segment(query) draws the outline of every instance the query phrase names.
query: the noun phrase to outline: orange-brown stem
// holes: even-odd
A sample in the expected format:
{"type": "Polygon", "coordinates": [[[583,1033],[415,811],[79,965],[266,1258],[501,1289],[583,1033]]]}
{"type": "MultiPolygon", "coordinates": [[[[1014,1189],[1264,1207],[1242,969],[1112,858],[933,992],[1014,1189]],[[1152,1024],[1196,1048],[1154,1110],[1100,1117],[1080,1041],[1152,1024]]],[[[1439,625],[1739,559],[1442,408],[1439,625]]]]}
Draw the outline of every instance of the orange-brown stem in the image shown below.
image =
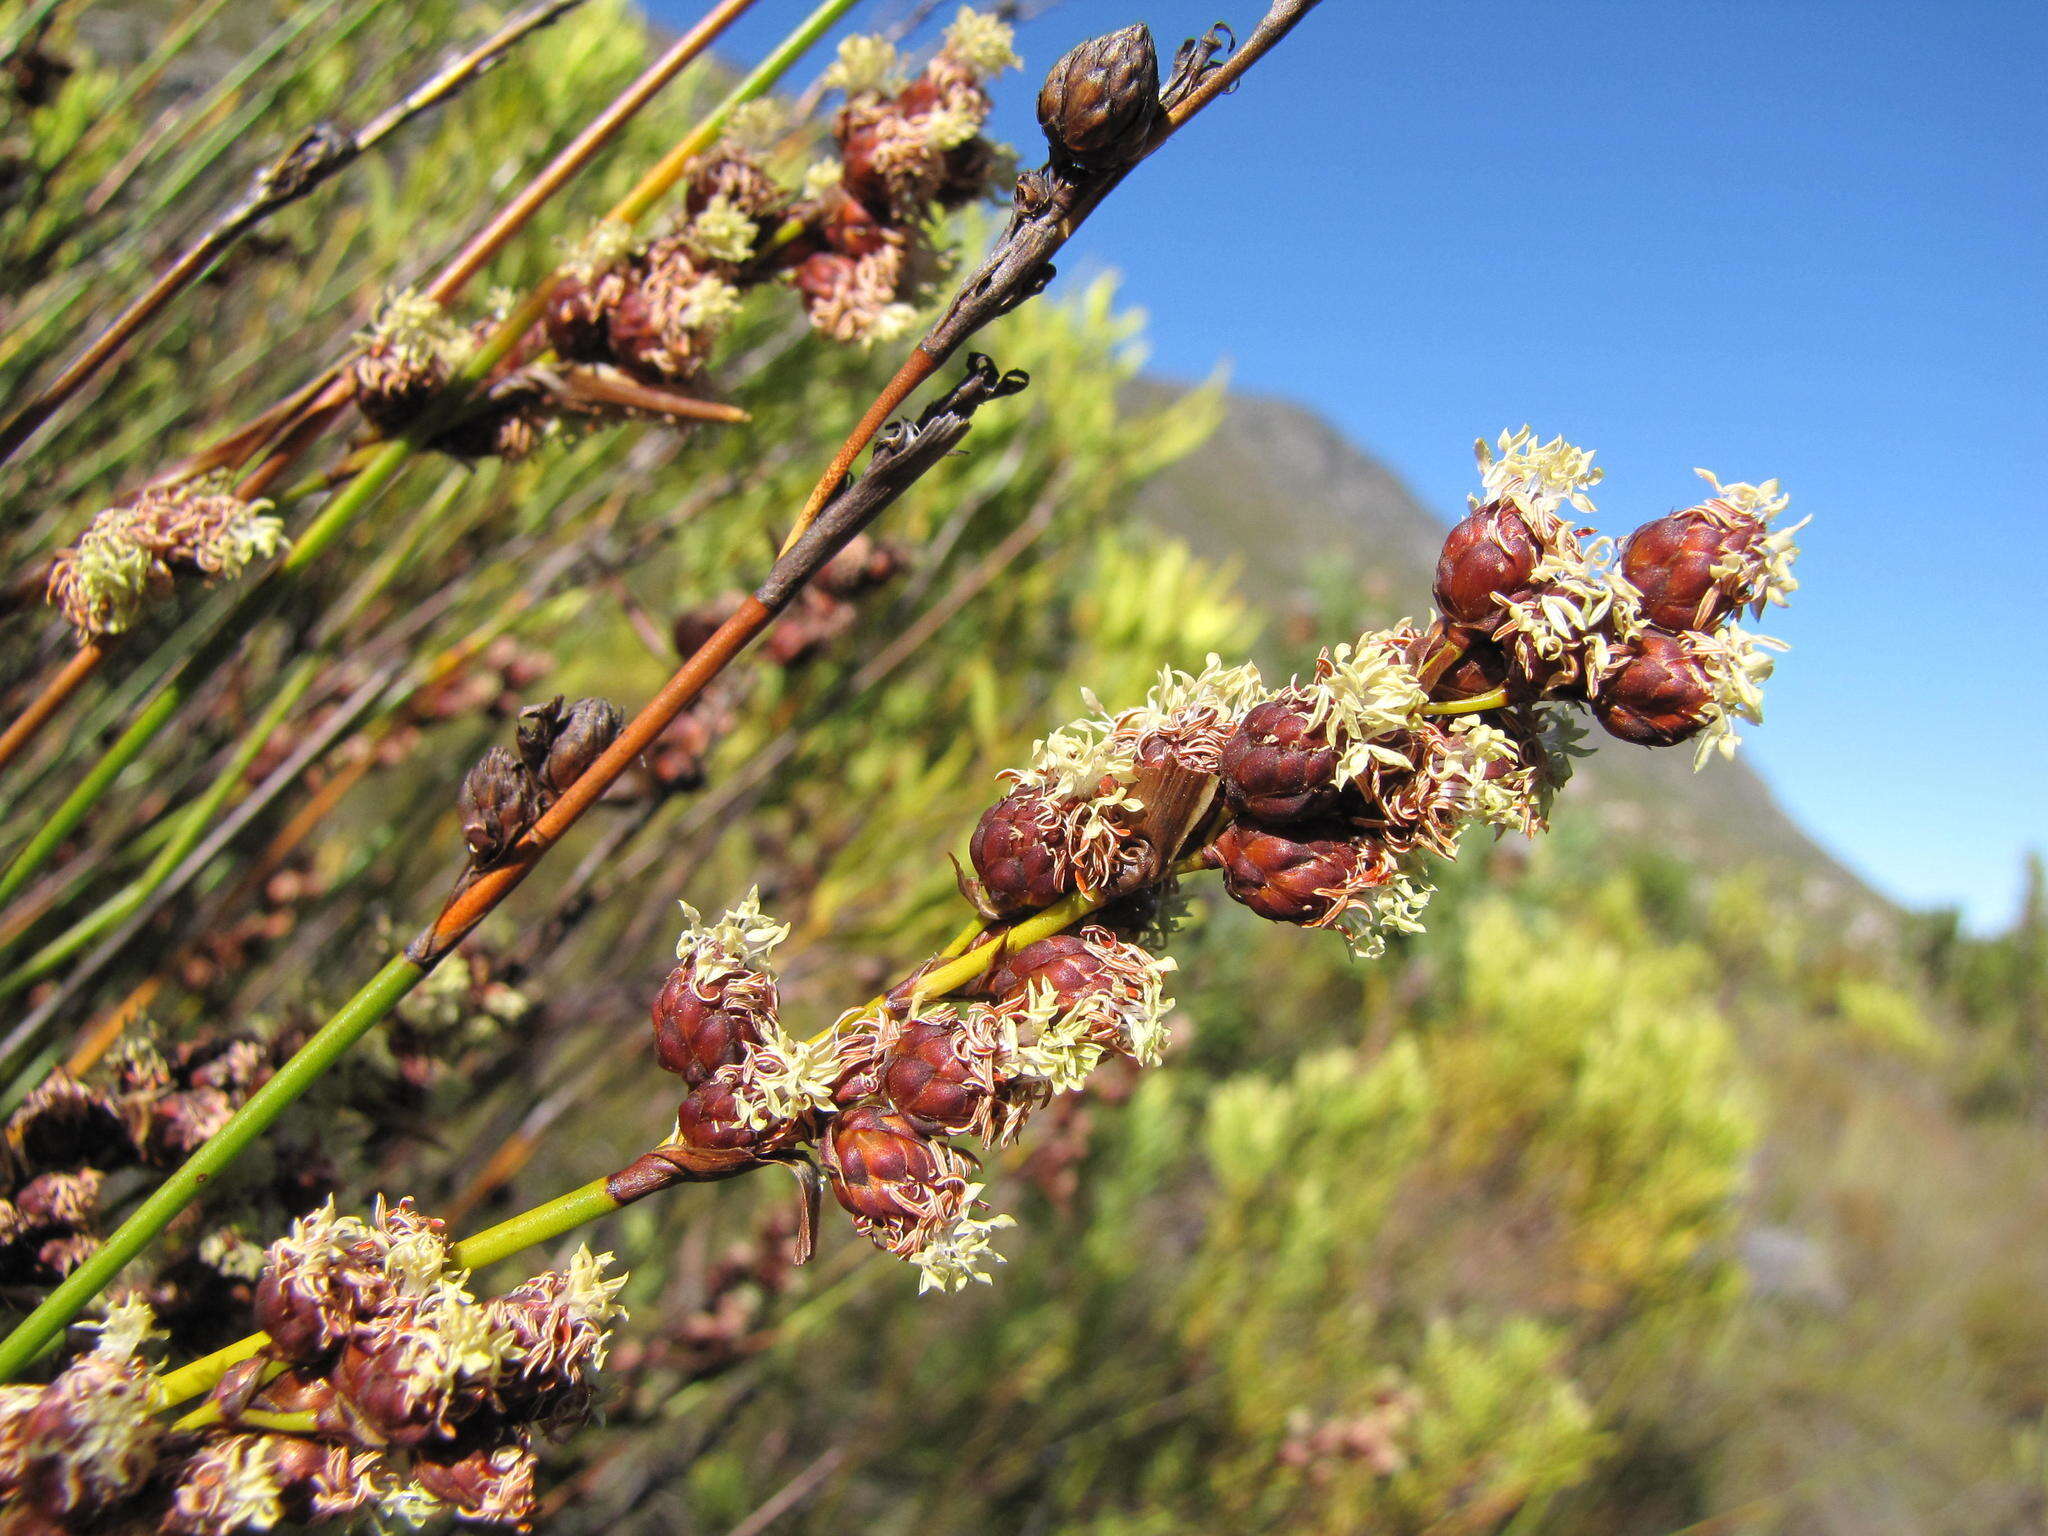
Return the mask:
{"type": "Polygon", "coordinates": [[[435,922],[417,938],[407,954],[418,963],[432,964],[449,951],[527,876],[548,850],[586,812],[726,666],[769,625],[776,612],[750,595],[628,724],[611,746],[544,812],[505,862],[475,876],[452,898],[435,922]]]}
{"type": "Polygon", "coordinates": [[[0,768],[5,768],[99,667],[106,653],[97,642],[88,642],[80,648],[44,686],[31,703],[0,734],[0,768]]]}

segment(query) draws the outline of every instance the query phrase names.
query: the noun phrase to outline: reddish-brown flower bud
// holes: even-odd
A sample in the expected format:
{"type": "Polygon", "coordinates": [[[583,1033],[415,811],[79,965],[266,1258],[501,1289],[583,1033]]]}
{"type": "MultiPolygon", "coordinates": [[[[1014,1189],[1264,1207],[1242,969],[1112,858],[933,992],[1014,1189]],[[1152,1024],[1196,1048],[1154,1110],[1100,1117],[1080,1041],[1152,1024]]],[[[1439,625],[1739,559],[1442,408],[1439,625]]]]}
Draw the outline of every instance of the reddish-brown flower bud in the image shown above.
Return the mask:
{"type": "Polygon", "coordinates": [[[1509,503],[1497,502],[1480,507],[1453,528],[1444,543],[1435,574],[1434,597],[1441,614],[1453,622],[1490,629],[1501,616],[1501,600],[1527,585],[1542,553],[1521,512],[1509,503]]]}
{"type": "Polygon", "coordinates": [[[445,388],[450,374],[446,362],[437,354],[396,346],[388,341],[372,341],[352,365],[350,377],[355,403],[366,420],[384,435],[396,435],[419,420],[445,388]]]}
{"type": "Polygon", "coordinates": [[[1457,659],[1442,672],[1430,689],[1432,698],[1441,701],[1456,701],[1474,698],[1505,688],[1510,702],[1523,702],[1535,695],[1535,689],[1530,679],[1514,666],[1506,648],[1482,635],[1467,632],[1459,643],[1464,647],[1457,659]]]}
{"type": "Polygon", "coordinates": [[[832,188],[817,209],[815,223],[819,236],[830,250],[848,258],[870,255],[887,245],[900,242],[901,236],[886,226],[867,205],[844,188],[832,188]]]}
{"type": "Polygon", "coordinates": [[[729,1084],[708,1082],[686,1094],[679,1107],[676,1126],[676,1139],[685,1146],[701,1152],[742,1152],[756,1147],[771,1134],[771,1128],[758,1130],[747,1125],[740,1112],[736,1096],[729,1084]]]}
{"type": "Polygon", "coordinates": [[[1264,918],[1298,924],[1315,924],[1329,917],[1341,904],[1344,893],[1370,883],[1385,861],[1378,848],[1343,824],[1333,822],[1300,824],[1282,831],[1239,820],[1225,829],[1210,847],[1209,859],[1222,869],[1228,894],[1264,918]]]}
{"type": "Polygon", "coordinates": [[[1160,111],[1158,63],[1153,39],[1144,24],[1137,24],[1082,42],[1063,56],[1047,75],[1037,101],[1038,119],[1056,159],[1089,172],[1110,171],[1132,163],[1143,154],[1160,111]]]}
{"type": "Polygon", "coordinates": [[[694,1088],[705,1083],[722,1067],[740,1061],[747,1046],[761,1040],[761,1019],[774,1016],[775,984],[757,973],[730,975],[704,983],[697,965],[687,961],[674,967],[652,1005],[656,1060],[663,1069],[678,1075],[694,1088]]]}
{"type": "Polygon", "coordinates": [[[1072,869],[1059,841],[1059,822],[1042,796],[1020,789],[997,802],[984,813],[970,841],[970,857],[980,881],[981,893],[992,916],[1014,916],[1046,906],[1069,891],[1072,869]]]}
{"type": "Polygon", "coordinates": [[[538,808],[532,779],[512,750],[494,745],[465,776],[457,803],[463,835],[477,868],[487,868],[501,858],[534,821],[538,808]]]}
{"type": "Polygon", "coordinates": [[[1712,630],[1737,609],[1737,594],[1714,574],[1714,568],[1753,552],[1766,533],[1762,520],[1736,517],[1716,517],[1701,507],[1672,512],[1637,529],[1624,544],[1620,562],[1621,575],[1640,592],[1642,612],[1652,624],[1671,632],[1712,630]]]}
{"type": "Polygon", "coordinates": [[[929,1131],[963,1131],[974,1125],[989,1095],[971,1081],[972,1071],[956,1050],[956,1020],[948,1019],[913,1019],[904,1025],[885,1054],[880,1073],[880,1090],[897,1110],[929,1131]]]}
{"type": "Polygon", "coordinates": [[[806,259],[795,268],[793,280],[798,291],[812,301],[823,302],[851,288],[856,280],[855,258],[831,252],[821,252],[806,259]]]}
{"type": "Polygon", "coordinates": [[[1033,984],[1052,989],[1064,1009],[1108,982],[1111,972],[1103,955],[1075,933],[1061,933],[1035,942],[996,963],[988,972],[983,986],[989,996],[999,1002],[1021,996],[1033,984]]]}
{"type": "Polygon", "coordinates": [[[426,1328],[408,1323],[380,1323],[374,1330],[366,1329],[345,1344],[330,1380],[350,1412],[392,1445],[415,1447],[449,1435],[455,1402],[454,1384],[438,1357],[440,1343],[426,1328]]]}
{"type": "Polygon", "coordinates": [[[833,1193],[844,1209],[856,1216],[886,1227],[908,1227],[932,1214],[934,1197],[944,1185],[960,1182],[947,1169],[938,1145],[903,1114],[872,1106],[858,1106],[837,1117],[829,1127],[821,1148],[833,1193]]]}
{"type": "Polygon", "coordinates": [[[1715,693],[1704,666],[1683,637],[1646,629],[1624,648],[1616,665],[1601,681],[1592,702],[1593,713],[1607,731],[1622,740],[1646,746],[1670,746],[1696,735],[1705,726],[1715,693]]]}
{"type": "Polygon", "coordinates": [[[1327,813],[1335,808],[1341,791],[1336,779],[1338,753],[1297,700],[1284,697],[1266,701],[1251,709],[1221,750],[1220,772],[1232,806],[1256,818],[1276,822],[1295,821],[1327,813]]]}
{"type": "Polygon", "coordinates": [[[530,1449],[515,1445],[479,1449],[457,1459],[444,1461],[428,1457],[416,1458],[412,1465],[413,1476],[426,1491],[443,1502],[462,1521],[524,1531],[539,1508],[534,1486],[536,1459],[530,1449]]]}

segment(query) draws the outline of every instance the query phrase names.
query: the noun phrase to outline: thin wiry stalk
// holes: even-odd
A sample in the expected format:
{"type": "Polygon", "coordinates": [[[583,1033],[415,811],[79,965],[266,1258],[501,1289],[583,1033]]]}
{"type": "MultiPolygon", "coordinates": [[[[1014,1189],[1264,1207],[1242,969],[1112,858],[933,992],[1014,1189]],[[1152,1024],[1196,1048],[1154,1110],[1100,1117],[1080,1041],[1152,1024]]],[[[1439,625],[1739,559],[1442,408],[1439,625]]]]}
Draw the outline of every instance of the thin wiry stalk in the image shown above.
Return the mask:
{"type": "MultiPolygon", "coordinates": [[[[867,475],[846,488],[798,546],[777,559],[763,583],[558,798],[500,863],[466,881],[436,919],[403,953],[392,958],[233,1114],[224,1126],[131,1213],[103,1244],[43,1300],[0,1344],[0,1380],[10,1380],[55,1340],[70,1321],[296,1101],[399,1003],[525,876],[656,738],[748,644],[762,633],[832,557],[965,439],[974,413],[982,404],[1023,387],[1021,375],[998,375],[992,363],[978,357],[966,380],[910,427],[884,441],[867,475]]],[[[851,2],[831,0],[805,24],[814,41],[851,2]]],[[[785,69],[803,50],[794,37],[777,53],[785,69]]]]}
{"type": "MultiPolygon", "coordinates": [[[[425,291],[434,302],[452,302],[473,278],[665,86],[747,10],[754,0],[722,0],[646,69],[445,265],[425,291]]],[[[228,452],[204,451],[178,470],[174,479],[242,463],[277,430],[283,435],[268,457],[241,483],[244,495],[260,496],[345,409],[349,398],[339,362],[282,406],[227,436],[228,452]],[[275,416],[277,428],[263,426],[275,416]]],[[[387,446],[337,499],[340,527],[364,509],[411,454],[412,444],[401,438],[387,446]]],[[[8,727],[16,754],[103,660],[105,647],[92,647],[95,659],[74,676],[54,678],[23,715],[35,715],[35,723],[24,730],[8,727]],[[66,684],[61,696],[49,698],[61,680],[66,684]]],[[[766,74],[759,69],[686,140],[698,153],[715,138],[731,108],[764,92],[802,55],[801,47],[766,74]]],[[[106,777],[107,784],[144,748],[178,706],[173,701],[152,724],[140,718],[113,749],[124,756],[106,777]]],[[[649,207],[670,189],[688,163],[671,156],[646,177],[637,192],[649,207]]],[[[452,394],[475,382],[518,341],[507,322],[492,339],[503,343],[495,354],[458,376],[452,394]]],[[[74,826],[106,787],[101,783],[75,808],[69,800],[59,813],[74,826]]],[[[20,886],[11,868],[0,879],[0,902],[20,886]]],[[[545,292],[527,307],[536,316],[547,300],[545,292]]],[[[853,3],[845,0],[834,9],[833,20],[853,3]]],[[[79,800],[88,786],[82,784],[72,798],[79,800]]],[[[610,217],[623,217],[624,203],[610,217]]]]}
{"type": "Polygon", "coordinates": [[[500,61],[507,51],[584,0],[544,0],[510,19],[489,38],[445,66],[354,133],[320,123],[305,131],[281,157],[257,174],[248,190],[179,254],[150,287],[79,351],[70,363],[0,429],[0,464],[12,457],[50,416],[92,379],[135,334],[234,245],[278,211],[311,194],[410,120],[445,102],[500,61]]]}
{"type": "Polygon", "coordinates": [[[1142,152],[1123,168],[1089,177],[1076,185],[1073,199],[1052,198],[1033,212],[1021,208],[984,262],[962,284],[952,303],[869,407],[820,476],[788,539],[792,543],[799,538],[889,416],[981,327],[1038,293],[1052,274],[1051,259],[1106,196],[1134,169],[1206,105],[1228,90],[1314,7],[1318,0],[1276,0],[1249,38],[1225,61],[1208,69],[1196,87],[1166,110],[1142,152]]]}

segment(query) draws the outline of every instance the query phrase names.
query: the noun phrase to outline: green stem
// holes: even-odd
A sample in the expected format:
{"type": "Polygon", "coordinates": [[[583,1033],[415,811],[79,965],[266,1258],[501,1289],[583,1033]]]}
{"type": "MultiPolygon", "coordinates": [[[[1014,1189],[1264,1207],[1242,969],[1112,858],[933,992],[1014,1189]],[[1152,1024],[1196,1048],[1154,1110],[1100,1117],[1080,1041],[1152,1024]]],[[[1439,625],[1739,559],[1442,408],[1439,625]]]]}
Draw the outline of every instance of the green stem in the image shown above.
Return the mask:
{"type": "Polygon", "coordinates": [[[1505,707],[1508,702],[1507,690],[1503,687],[1462,700],[1432,703],[1424,706],[1420,712],[1427,716],[1452,716],[1479,713],[1505,707]]]}
{"type": "Polygon", "coordinates": [[[102,1247],[73,1272],[0,1343],[0,1382],[14,1379],[59,1337],[65,1327],[140,1253],[308,1089],[427,975],[425,968],[401,956],[391,960],[244,1103],[228,1122],[133,1211],[102,1247]]]}
{"type": "Polygon", "coordinates": [[[283,684],[255,724],[245,732],[232,756],[204,793],[175,818],[175,830],[140,876],[52,940],[0,979],[0,1000],[16,994],[134,912],[184,859],[209,828],[230,794],[241,784],[249,766],[289,712],[305,695],[317,675],[321,658],[308,655],[294,662],[283,684]]]}

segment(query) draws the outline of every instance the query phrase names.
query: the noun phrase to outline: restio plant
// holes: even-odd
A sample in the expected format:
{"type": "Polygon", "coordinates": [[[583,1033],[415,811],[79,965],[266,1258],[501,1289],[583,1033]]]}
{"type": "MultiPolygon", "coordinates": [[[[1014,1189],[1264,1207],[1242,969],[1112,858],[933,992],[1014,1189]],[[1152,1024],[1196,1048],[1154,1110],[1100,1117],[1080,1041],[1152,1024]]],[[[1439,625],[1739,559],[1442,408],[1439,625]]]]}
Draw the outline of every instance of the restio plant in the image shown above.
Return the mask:
{"type": "MultiPolygon", "coordinates": [[[[116,70],[48,0],[7,11],[11,283],[0,375],[36,415],[9,441],[11,716],[0,758],[6,1155],[0,1273],[22,1316],[0,1351],[0,1477],[7,1530],[264,1530],[294,1524],[616,1525],[651,1486],[705,1530],[776,1517],[834,1476],[827,1456],[759,1482],[836,1398],[893,1448],[894,1509],[838,1494],[817,1518],[954,1529],[997,1507],[1005,1529],[1491,1529],[1582,1493],[1625,1442],[1601,1400],[1666,1330],[1726,1316],[1725,1241],[1758,1127],[1707,964],[1630,922],[1528,910],[1506,850],[1547,827],[1582,730],[1712,758],[1758,713],[1774,645],[1735,622],[1789,597],[1794,547],[1776,482],[1724,484],[1613,545],[1591,535],[1592,454],[1525,428],[1480,445],[1481,490],[1442,548],[1426,621],[1358,631],[1354,613],[1284,682],[1253,663],[1259,623],[1224,575],[1116,521],[1131,493],[1214,424],[1213,392],[1133,415],[1134,329],[1104,284],[1048,304],[1053,257],[1118,183],[1282,41],[1311,6],[1282,0],[1239,46],[1220,28],[1161,63],[1143,26],[1080,43],[1042,82],[1043,166],[1018,173],[980,131],[1016,50],[1000,18],[961,9],[921,59],[899,39],[851,36],[801,97],[770,93],[852,5],[828,0],[751,72],[664,89],[746,5],[730,0],[649,65],[629,14],[600,0],[475,26],[456,6],[236,7],[244,50],[192,98],[157,89],[204,24],[116,70]],[[418,39],[489,58],[390,139],[276,204],[213,272],[159,292],[140,281],[234,186],[233,124],[292,109],[360,121],[419,92],[418,39]],[[940,1299],[916,1315],[820,1221],[824,1196],[940,1299]],[[1484,1226],[1539,1299],[1507,1307],[1455,1247],[1484,1226]],[[609,1217],[608,1235],[499,1284],[489,1267],[609,1217]],[[1385,973],[1429,960],[1439,983],[1398,1032],[1385,973]],[[1372,1048],[1286,1023],[1340,994],[1372,1048]],[[919,1444],[918,1411],[959,1425],[974,1473],[919,1444]],[[731,1241],[674,1240],[683,1183],[731,1241]],[[122,338],[56,391],[82,334],[122,338]],[[863,1358],[916,1377],[863,1399],[863,1358]],[[1167,950],[1210,876],[1224,898],[1167,950]],[[651,1010],[653,1074],[624,1025],[651,1010]],[[1023,742],[1083,689],[1088,713],[1023,742]],[[674,945],[667,978],[621,961],[674,945]],[[511,898],[552,853],[556,885],[511,898]]],[[[1867,984],[1832,993],[1864,1040],[1915,1042],[1911,1001],[1867,984]]]]}

